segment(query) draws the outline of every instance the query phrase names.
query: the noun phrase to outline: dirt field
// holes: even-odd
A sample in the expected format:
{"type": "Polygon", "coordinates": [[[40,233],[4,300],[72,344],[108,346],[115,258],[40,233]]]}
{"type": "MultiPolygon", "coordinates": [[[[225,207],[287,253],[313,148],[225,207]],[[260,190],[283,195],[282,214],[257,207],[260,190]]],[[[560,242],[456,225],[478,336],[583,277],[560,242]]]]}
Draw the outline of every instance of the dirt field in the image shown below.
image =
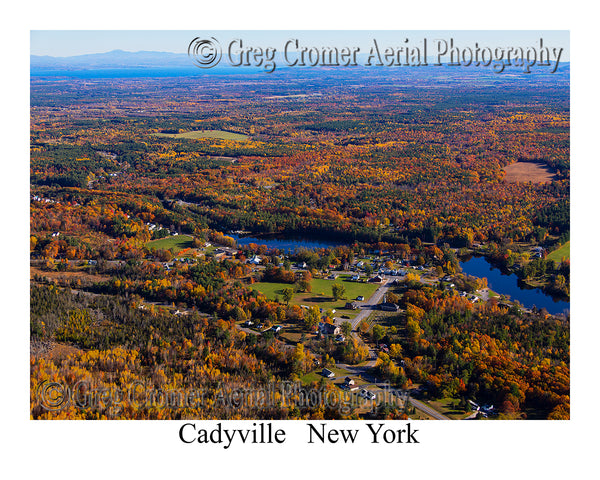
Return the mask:
{"type": "Polygon", "coordinates": [[[547,168],[541,164],[530,162],[517,162],[504,168],[506,181],[511,183],[524,182],[543,183],[550,182],[555,179],[555,175],[547,168]]]}
{"type": "Polygon", "coordinates": [[[59,361],[65,359],[70,355],[83,352],[81,350],[73,346],[54,342],[51,342],[39,343],[30,346],[30,354],[35,357],[44,358],[48,360],[52,360],[59,361]]]}

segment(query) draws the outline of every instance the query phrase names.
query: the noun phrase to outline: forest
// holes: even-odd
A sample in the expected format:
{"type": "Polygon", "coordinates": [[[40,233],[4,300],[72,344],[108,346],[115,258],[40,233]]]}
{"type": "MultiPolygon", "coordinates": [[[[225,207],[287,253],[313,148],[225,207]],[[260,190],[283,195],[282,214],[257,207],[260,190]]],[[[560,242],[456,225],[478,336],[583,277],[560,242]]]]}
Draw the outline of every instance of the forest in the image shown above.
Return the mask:
{"type": "Polygon", "coordinates": [[[424,400],[449,399],[467,416],[470,402],[495,405],[495,418],[569,418],[569,316],[522,308],[516,303],[487,293],[486,281],[461,274],[459,259],[475,253],[544,291],[567,298],[570,294],[570,259],[547,257],[570,239],[570,123],[568,75],[481,78],[352,70],[343,74],[318,68],[316,72],[133,78],[32,77],[30,150],[31,358],[31,418],[278,418],[409,418],[411,407],[386,402],[343,410],[299,401],[311,391],[339,392],[339,386],[316,375],[324,366],[364,365],[363,379],[373,375],[424,400]],[[54,410],[45,408],[39,393],[50,382],[116,392],[139,385],[154,392],[196,389],[204,394],[202,403],[169,409],[159,402],[103,401],[82,409],[72,402],[54,410]],[[344,307],[350,274],[371,276],[379,271],[409,270],[387,291],[387,301],[399,307],[392,315],[370,317],[349,331],[342,323],[357,314],[344,307]],[[231,410],[221,396],[242,389],[265,389],[289,380],[303,387],[270,403],[231,410]],[[238,245],[233,235],[325,238],[338,246],[290,252],[258,244],[238,245]],[[537,180],[507,179],[506,167],[517,164],[545,173],[537,180]],[[300,303],[310,294],[342,302],[337,312],[300,303]],[[343,341],[317,332],[320,323],[344,326],[343,341]],[[284,284],[275,298],[260,292],[264,284],[284,284]],[[332,275],[336,291],[320,291],[332,275]],[[475,302],[468,297],[483,291],[487,294],[475,302]]]}

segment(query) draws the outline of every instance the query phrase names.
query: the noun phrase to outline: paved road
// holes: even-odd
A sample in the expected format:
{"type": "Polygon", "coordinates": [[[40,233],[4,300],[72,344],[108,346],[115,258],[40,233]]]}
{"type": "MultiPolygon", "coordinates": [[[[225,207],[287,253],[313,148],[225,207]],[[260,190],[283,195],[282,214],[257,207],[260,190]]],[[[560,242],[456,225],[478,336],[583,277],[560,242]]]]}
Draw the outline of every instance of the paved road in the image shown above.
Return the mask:
{"type": "Polygon", "coordinates": [[[385,281],[364,304],[360,306],[360,312],[350,321],[352,325],[352,329],[356,330],[361,321],[367,318],[371,312],[377,308],[376,306],[381,300],[390,287],[392,282],[386,278],[385,281]]]}
{"type": "Polygon", "coordinates": [[[450,420],[448,417],[440,413],[434,409],[430,407],[424,403],[409,396],[409,402],[416,408],[422,411],[436,419],[443,420],[450,420]]]}
{"type": "MultiPolygon", "coordinates": [[[[369,383],[361,386],[361,388],[368,388],[372,386],[376,386],[388,392],[389,387],[389,383],[379,381],[379,379],[374,376],[371,370],[375,363],[375,359],[366,364],[358,366],[354,365],[340,364],[336,366],[346,369],[351,374],[361,378],[369,383]]],[[[426,404],[409,396],[408,399],[409,403],[417,409],[438,420],[451,420],[447,417],[426,404]]]]}

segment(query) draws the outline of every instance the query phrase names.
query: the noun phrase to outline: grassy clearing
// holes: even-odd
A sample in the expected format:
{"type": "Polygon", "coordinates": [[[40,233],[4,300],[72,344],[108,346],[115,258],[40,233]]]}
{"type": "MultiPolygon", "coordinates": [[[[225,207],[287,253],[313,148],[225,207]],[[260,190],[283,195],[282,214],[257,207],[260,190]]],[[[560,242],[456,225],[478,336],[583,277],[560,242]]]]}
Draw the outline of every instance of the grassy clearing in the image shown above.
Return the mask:
{"type": "Polygon", "coordinates": [[[324,368],[320,368],[309,373],[300,378],[300,381],[305,384],[311,383],[315,381],[319,382],[322,378],[323,379],[330,382],[335,382],[345,378],[349,373],[347,370],[341,368],[335,367],[326,367],[330,370],[335,374],[335,378],[331,379],[325,378],[321,373],[324,368]]]}
{"type": "Polygon", "coordinates": [[[398,327],[402,324],[404,313],[396,312],[389,312],[376,310],[371,313],[367,319],[367,324],[372,325],[376,323],[383,326],[388,327],[394,326],[398,327]]]}
{"type": "Polygon", "coordinates": [[[307,374],[300,378],[300,381],[304,384],[309,384],[314,382],[318,382],[322,379],[324,379],[324,378],[321,374],[321,370],[317,371],[314,371],[307,374]]]}
{"type": "Polygon", "coordinates": [[[569,259],[570,257],[570,240],[563,245],[559,248],[548,254],[547,259],[550,259],[556,261],[554,262],[559,262],[564,258],[569,259]]]}
{"type": "Polygon", "coordinates": [[[458,399],[450,398],[449,397],[435,400],[424,402],[434,409],[444,415],[452,419],[460,420],[470,415],[471,412],[466,412],[453,408],[453,403],[458,403],[458,399]]]}
{"type": "Polygon", "coordinates": [[[343,285],[346,291],[345,296],[348,301],[354,300],[357,296],[362,295],[367,299],[376,291],[380,284],[374,284],[349,281],[350,275],[346,276],[340,276],[337,280],[317,279],[313,280],[312,285],[313,289],[313,293],[321,293],[326,296],[331,296],[331,285],[334,283],[339,283],[343,285]]]}
{"type": "MultiPolygon", "coordinates": [[[[316,279],[312,280],[312,292],[301,292],[295,293],[291,303],[297,305],[317,306],[325,310],[332,309],[336,309],[336,316],[345,315],[352,318],[356,315],[357,311],[343,308],[347,302],[353,300],[360,295],[364,296],[366,300],[375,292],[378,286],[377,284],[372,284],[344,281],[340,278],[336,280],[316,279]],[[336,282],[345,286],[346,290],[346,298],[335,301],[332,296],[331,285],[336,282]]],[[[269,299],[274,299],[277,295],[281,301],[283,289],[291,287],[291,284],[268,282],[259,282],[251,285],[251,287],[262,293],[269,299]]]]}
{"type": "Polygon", "coordinates": [[[193,131],[180,133],[176,134],[158,133],[153,134],[154,136],[177,139],[191,139],[212,138],[235,141],[246,141],[250,138],[246,135],[230,132],[219,130],[201,130],[197,131],[193,131]]]}
{"type": "Polygon", "coordinates": [[[167,250],[172,249],[175,254],[176,254],[183,249],[192,247],[192,237],[185,235],[178,235],[176,236],[171,236],[156,240],[150,241],[145,245],[149,248],[153,248],[167,250]]]}

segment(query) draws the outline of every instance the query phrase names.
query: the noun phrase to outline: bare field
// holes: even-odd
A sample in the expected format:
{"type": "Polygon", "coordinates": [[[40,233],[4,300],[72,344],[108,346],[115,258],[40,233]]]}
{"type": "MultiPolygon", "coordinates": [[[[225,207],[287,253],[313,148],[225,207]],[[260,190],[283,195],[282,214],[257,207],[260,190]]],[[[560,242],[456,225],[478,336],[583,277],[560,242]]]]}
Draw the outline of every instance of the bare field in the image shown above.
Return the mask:
{"type": "Polygon", "coordinates": [[[83,271],[69,271],[63,272],[42,270],[31,265],[30,270],[30,279],[37,275],[44,277],[50,280],[63,281],[80,280],[84,283],[95,283],[109,280],[112,277],[98,274],[96,276],[83,271]]]}
{"type": "Polygon", "coordinates": [[[550,182],[555,179],[555,175],[546,167],[539,163],[527,162],[518,162],[504,167],[505,175],[505,180],[510,183],[526,182],[539,183],[543,183],[550,182]]]}

